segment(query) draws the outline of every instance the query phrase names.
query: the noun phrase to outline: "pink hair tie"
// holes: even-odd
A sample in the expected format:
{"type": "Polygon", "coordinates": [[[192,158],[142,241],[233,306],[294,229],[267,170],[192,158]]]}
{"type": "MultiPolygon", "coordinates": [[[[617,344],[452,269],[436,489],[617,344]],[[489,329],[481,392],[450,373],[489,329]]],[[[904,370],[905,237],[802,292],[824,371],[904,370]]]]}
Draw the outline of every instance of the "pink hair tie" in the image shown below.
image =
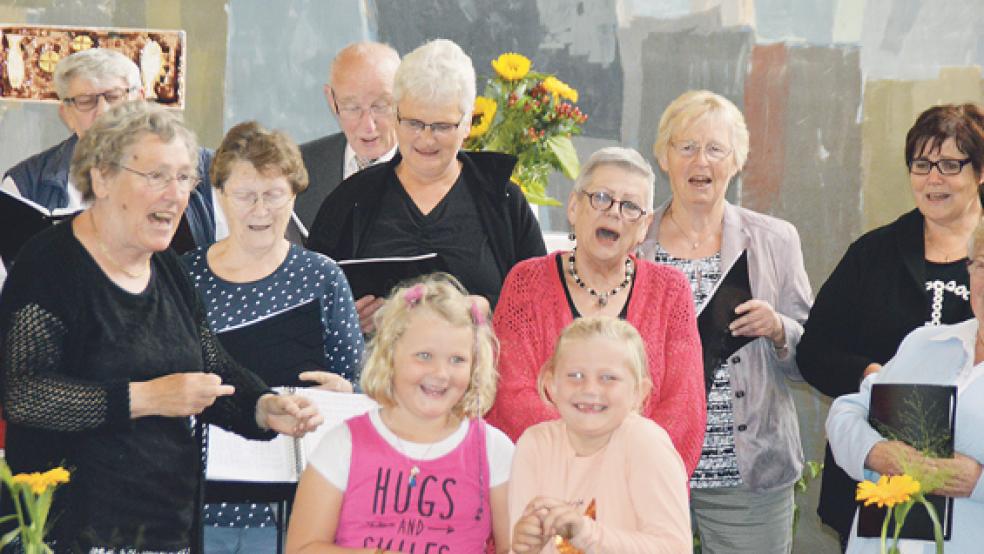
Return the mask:
{"type": "Polygon", "coordinates": [[[485,316],[480,307],[477,301],[473,300],[471,306],[471,315],[473,320],[476,325],[480,326],[485,324],[485,316]]]}
{"type": "Polygon", "coordinates": [[[418,283],[407,290],[404,295],[404,299],[409,307],[413,307],[420,303],[425,293],[425,285],[421,283],[418,283]]]}

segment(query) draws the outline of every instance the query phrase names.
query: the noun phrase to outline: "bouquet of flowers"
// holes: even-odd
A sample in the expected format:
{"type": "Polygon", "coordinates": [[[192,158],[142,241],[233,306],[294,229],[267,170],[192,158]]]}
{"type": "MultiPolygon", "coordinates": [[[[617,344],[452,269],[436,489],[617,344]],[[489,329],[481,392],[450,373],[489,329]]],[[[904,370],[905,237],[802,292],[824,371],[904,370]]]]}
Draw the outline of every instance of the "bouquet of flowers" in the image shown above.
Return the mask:
{"type": "Polygon", "coordinates": [[[1,523],[16,519],[18,526],[0,538],[0,547],[6,546],[19,537],[22,550],[27,554],[52,554],[52,549],[43,541],[48,528],[48,517],[55,490],[58,485],[69,481],[69,472],[60,466],[45,472],[13,475],[5,460],[0,459],[0,477],[12,498],[16,513],[0,518],[1,523]]]}
{"type": "Polygon", "coordinates": [[[511,179],[520,186],[529,202],[534,204],[560,206],[560,202],[546,195],[547,176],[554,170],[562,171],[568,178],[575,179],[579,172],[579,161],[570,137],[581,132],[581,126],[588,118],[576,105],[579,92],[554,76],[530,70],[533,63],[523,55],[515,53],[504,53],[490,63],[497,74],[488,79],[484,94],[476,98],[470,134],[464,145],[467,150],[503,152],[517,156],[518,162],[511,179]]]}
{"type": "Polygon", "coordinates": [[[866,480],[857,485],[856,500],[867,505],[876,504],[879,508],[888,507],[881,529],[881,553],[896,554],[900,552],[898,544],[900,534],[908,514],[916,503],[923,504],[932,521],[937,554],[943,554],[943,534],[941,525],[935,509],[924,495],[941,485],[944,479],[942,475],[933,475],[924,469],[912,466],[902,475],[888,476],[882,474],[877,483],[866,480]],[[894,515],[893,545],[888,545],[888,528],[894,515]],[[920,474],[921,479],[914,478],[912,474],[920,474]]]}

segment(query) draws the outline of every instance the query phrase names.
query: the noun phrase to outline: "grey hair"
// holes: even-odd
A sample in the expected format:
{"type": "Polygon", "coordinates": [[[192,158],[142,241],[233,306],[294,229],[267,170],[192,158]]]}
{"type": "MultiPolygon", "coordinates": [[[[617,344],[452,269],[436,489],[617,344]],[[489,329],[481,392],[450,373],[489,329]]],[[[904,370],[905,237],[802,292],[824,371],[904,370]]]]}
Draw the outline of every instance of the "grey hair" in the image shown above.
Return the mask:
{"type": "Polygon", "coordinates": [[[115,175],[130,147],[146,134],[156,135],[162,142],[169,143],[176,139],[182,140],[188,151],[189,162],[197,169],[198,163],[198,148],[195,134],[184,125],[181,116],[157,104],[138,100],[123,103],[97,118],[92,127],[78,140],[70,166],[71,180],[86,201],[94,199],[90,170],[97,168],[106,175],[115,175]]]}
{"type": "Polygon", "coordinates": [[[73,54],[64,58],[58,62],[54,75],[54,82],[57,95],[61,100],[66,98],[72,81],[76,79],[83,79],[98,84],[103,84],[112,79],[123,79],[130,88],[141,86],[139,67],[130,59],[118,51],[104,48],[91,48],[73,54]]]}
{"type": "Polygon", "coordinates": [[[984,244],[984,217],[982,217],[971,234],[967,246],[967,251],[968,259],[972,261],[975,259],[976,249],[978,246],[984,244]]]}
{"type": "Polygon", "coordinates": [[[653,201],[655,182],[655,174],[650,164],[635,149],[614,146],[602,148],[593,153],[582,167],[574,185],[574,192],[583,192],[590,182],[593,172],[599,167],[609,165],[614,166],[645,177],[648,185],[645,192],[645,199],[643,208],[650,212],[653,208],[653,201]]]}
{"type": "Polygon", "coordinates": [[[341,49],[332,60],[328,75],[328,82],[329,86],[334,84],[337,69],[345,63],[358,60],[364,63],[378,66],[392,63],[393,68],[398,67],[401,61],[399,53],[393,47],[384,43],[365,41],[350,44],[341,49]]]}
{"type": "Polygon", "coordinates": [[[446,39],[436,39],[422,45],[405,56],[396,73],[394,85],[394,99],[398,104],[404,96],[409,96],[424,103],[439,104],[453,100],[457,102],[462,114],[462,120],[469,118],[473,110],[476,93],[476,73],[470,57],[455,43],[446,39]]]}
{"type": "Polygon", "coordinates": [[[671,102],[664,111],[660,119],[656,140],[653,147],[653,152],[657,159],[665,159],[670,141],[675,134],[685,129],[691,124],[703,116],[711,113],[722,116],[729,127],[735,161],[739,170],[743,169],[747,159],[749,148],[749,133],[742,113],[730,100],[718,94],[705,90],[692,90],[684,93],[671,102]]]}

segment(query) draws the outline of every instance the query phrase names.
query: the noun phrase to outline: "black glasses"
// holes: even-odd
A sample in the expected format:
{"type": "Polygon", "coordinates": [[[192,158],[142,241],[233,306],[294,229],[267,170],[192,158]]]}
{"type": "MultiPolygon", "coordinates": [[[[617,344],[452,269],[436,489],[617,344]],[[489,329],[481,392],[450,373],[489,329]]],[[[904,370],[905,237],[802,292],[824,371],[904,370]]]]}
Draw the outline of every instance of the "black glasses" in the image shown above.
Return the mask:
{"type": "Polygon", "coordinates": [[[136,175],[143,177],[152,191],[157,192],[163,191],[173,179],[179,185],[179,189],[183,192],[189,192],[196,187],[200,180],[194,173],[179,172],[174,175],[158,170],[147,172],[143,172],[133,169],[121,164],[114,164],[120,168],[136,175]]]}
{"type": "Polygon", "coordinates": [[[581,191],[581,193],[588,197],[591,207],[602,212],[609,210],[616,202],[619,206],[619,212],[626,221],[633,222],[638,220],[648,213],[648,212],[632,201],[628,200],[616,200],[608,193],[603,191],[593,192],[581,191]]]}
{"type": "Polygon", "coordinates": [[[971,162],[970,158],[960,160],[952,159],[941,159],[935,162],[930,161],[926,159],[915,159],[910,162],[909,167],[910,173],[917,175],[928,175],[935,166],[941,175],[955,175],[960,173],[965,165],[971,162]]]}
{"type": "Polygon", "coordinates": [[[123,100],[138,87],[131,87],[127,88],[121,87],[116,87],[100,93],[90,94],[82,94],[72,97],[63,99],[62,102],[68,105],[74,105],[76,109],[82,112],[86,112],[90,111],[96,107],[101,96],[109,105],[113,105],[123,100]]]}
{"type": "Polygon", "coordinates": [[[415,119],[407,119],[400,116],[399,111],[397,111],[397,120],[400,125],[418,135],[429,127],[434,136],[445,137],[460,127],[461,121],[456,123],[440,122],[428,123],[415,119]]]}

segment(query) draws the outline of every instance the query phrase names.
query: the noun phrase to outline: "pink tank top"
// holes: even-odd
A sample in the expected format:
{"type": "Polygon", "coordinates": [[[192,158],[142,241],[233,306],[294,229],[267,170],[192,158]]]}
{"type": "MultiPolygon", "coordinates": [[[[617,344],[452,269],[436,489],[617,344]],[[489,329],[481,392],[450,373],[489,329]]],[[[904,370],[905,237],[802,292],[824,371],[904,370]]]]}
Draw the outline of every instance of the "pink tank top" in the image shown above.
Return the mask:
{"type": "Polygon", "coordinates": [[[485,423],[479,418],[471,419],[465,439],[452,451],[434,460],[413,460],[392,447],[373,427],[368,414],[346,421],[353,439],[348,484],[344,494],[335,540],[336,545],[351,548],[380,548],[410,554],[484,553],[491,534],[491,512],[489,496],[489,473],[485,423]],[[421,471],[411,480],[411,469],[415,465],[421,471]]]}

